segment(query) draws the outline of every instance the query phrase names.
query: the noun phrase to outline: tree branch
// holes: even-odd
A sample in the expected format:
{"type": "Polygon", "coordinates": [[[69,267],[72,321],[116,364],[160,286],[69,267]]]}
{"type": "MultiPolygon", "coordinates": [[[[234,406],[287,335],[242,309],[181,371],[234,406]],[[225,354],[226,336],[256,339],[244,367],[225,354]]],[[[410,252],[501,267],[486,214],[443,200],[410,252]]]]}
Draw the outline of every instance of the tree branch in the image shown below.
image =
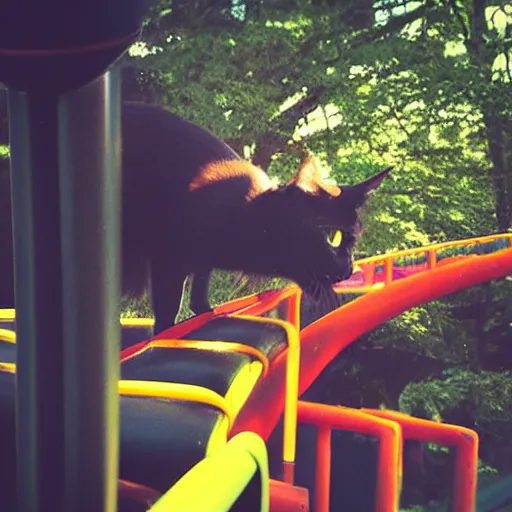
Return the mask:
{"type": "Polygon", "coordinates": [[[400,30],[410,23],[424,16],[428,6],[425,4],[412,11],[409,12],[401,16],[393,17],[385,24],[375,29],[365,30],[360,32],[351,40],[346,42],[353,48],[369,43],[374,42],[383,37],[388,36],[400,30]]]}
{"type": "Polygon", "coordinates": [[[466,24],[462,15],[459,7],[457,4],[457,0],[448,0],[447,2],[449,7],[457,19],[460,25],[463,35],[465,43],[469,42],[470,38],[469,28],[466,24]]]}
{"type": "Polygon", "coordinates": [[[326,85],[318,85],[313,87],[312,87],[308,95],[300,100],[282,113],[277,118],[279,127],[281,127],[283,123],[290,124],[294,127],[297,122],[317,108],[326,89],[326,85]]]}
{"type": "Polygon", "coordinates": [[[399,115],[394,105],[388,108],[390,108],[390,114],[391,112],[393,118],[397,121],[398,124],[400,129],[406,134],[409,139],[411,138],[411,134],[407,129],[405,125],[399,115]]]}

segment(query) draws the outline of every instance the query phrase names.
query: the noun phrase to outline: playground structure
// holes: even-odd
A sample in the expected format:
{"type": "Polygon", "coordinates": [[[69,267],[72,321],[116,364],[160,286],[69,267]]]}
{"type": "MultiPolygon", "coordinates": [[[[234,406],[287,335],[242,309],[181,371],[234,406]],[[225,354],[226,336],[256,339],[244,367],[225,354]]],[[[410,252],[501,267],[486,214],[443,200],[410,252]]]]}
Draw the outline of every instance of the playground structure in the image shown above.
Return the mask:
{"type": "MultiPolygon", "coordinates": [[[[343,453],[331,453],[331,430],[340,429],[378,437],[379,443],[375,511],[390,512],[398,510],[402,469],[402,446],[406,438],[432,442],[456,448],[452,510],[459,512],[475,510],[478,451],[478,435],[467,428],[414,418],[394,411],[343,408],[301,401],[297,398],[310,386],[329,362],[360,335],[414,306],[454,291],[512,273],[512,235],[503,234],[452,242],[358,260],[352,278],[334,287],[341,293],[360,293],[359,297],[300,330],[300,290],[295,287],[265,292],[223,304],[212,312],[189,319],[149,339],[131,345],[121,352],[121,379],[119,383],[121,410],[120,479],[120,496],[154,504],[152,510],[230,510],[235,502],[241,510],[308,510],[309,490],[294,485],[297,424],[310,424],[318,427],[312,509],[318,512],[330,511],[330,461],[343,453]],[[269,478],[265,442],[283,415],[282,472],[269,478]]],[[[13,330],[14,310],[4,311],[1,320],[0,376],[12,380],[16,359],[15,334],[13,330]]],[[[124,330],[151,326],[150,320],[123,320],[124,330]]]]}
{"type": "MultiPolygon", "coordinates": [[[[471,242],[494,253],[441,257],[441,252],[429,247],[422,272],[405,263],[399,268],[386,256],[359,262],[362,274],[354,277],[366,294],[300,330],[300,291],[293,287],[231,302],[122,351],[119,365],[118,273],[119,199],[119,71],[108,68],[136,40],[148,6],[144,0],[92,0],[69,5],[50,1],[29,11],[19,2],[5,1],[0,4],[0,22],[8,23],[0,33],[0,80],[8,86],[17,303],[15,336],[12,311],[4,312],[0,349],[0,421],[2,510],[23,512],[70,511],[203,510],[308,510],[308,490],[294,485],[297,424],[319,424],[314,489],[314,511],[329,511],[330,438],[333,427],[368,433],[380,438],[375,509],[384,512],[397,510],[400,486],[402,441],[408,438],[428,439],[457,447],[453,509],[462,512],[474,510],[478,438],[472,431],[452,425],[422,421],[388,411],[361,411],[302,402],[298,399],[331,359],[359,335],[410,307],[461,288],[512,273],[512,251],[507,237],[471,242]],[[282,413],[284,420],[281,473],[269,477],[266,441],[282,413]]],[[[144,322],[128,322],[124,331],[144,328],[144,322]]]]}

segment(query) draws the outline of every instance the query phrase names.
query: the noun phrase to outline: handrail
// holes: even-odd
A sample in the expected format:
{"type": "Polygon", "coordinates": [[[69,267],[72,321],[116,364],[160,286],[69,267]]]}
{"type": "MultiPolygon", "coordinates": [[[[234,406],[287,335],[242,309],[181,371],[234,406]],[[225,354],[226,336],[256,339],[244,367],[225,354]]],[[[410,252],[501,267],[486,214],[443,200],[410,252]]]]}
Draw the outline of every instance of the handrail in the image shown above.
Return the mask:
{"type": "Polygon", "coordinates": [[[293,485],[294,475],[294,468],[296,452],[297,416],[298,389],[300,365],[300,344],[298,330],[289,322],[282,320],[265,318],[249,315],[232,314],[227,316],[234,318],[238,318],[248,320],[253,322],[279,326],[285,330],[288,351],[286,357],[286,382],[285,393],[283,445],[283,461],[284,481],[293,485]]]}
{"type": "Polygon", "coordinates": [[[315,496],[314,512],[329,512],[330,490],[331,436],[332,429],[347,430],[377,437],[379,441],[378,474],[375,512],[397,512],[399,505],[399,501],[402,470],[402,434],[400,426],[393,420],[373,417],[360,410],[344,407],[298,401],[298,422],[318,426],[317,447],[316,451],[315,496]]]}
{"type": "Polygon", "coordinates": [[[173,339],[159,339],[151,341],[145,345],[138,351],[131,354],[127,357],[123,359],[123,363],[153,348],[167,348],[188,349],[201,351],[222,352],[228,352],[244,354],[252,357],[260,361],[263,367],[263,377],[268,374],[270,364],[267,356],[261,351],[254,347],[240,343],[223,341],[209,340],[173,339]]]}
{"type": "Polygon", "coordinates": [[[155,322],[154,318],[150,317],[120,317],[120,324],[124,327],[153,327],[155,322]]]}
{"type": "Polygon", "coordinates": [[[394,252],[387,253],[357,260],[355,263],[360,265],[370,263],[379,262],[388,257],[403,257],[427,251],[436,251],[450,247],[455,247],[474,244],[481,244],[490,242],[501,239],[509,239],[512,243],[512,233],[504,233],[500,234],[497,234],[451,241],[428,245],[416,248],[406,249],[394,252]]]}
{"type": "Polygon", "coordinates": [[[344,282],[334,284],[334,291],[338,294],[365,294],[376,290],[384,287],[386,283],[378,282],[370,285],[362,286],[350,286],[352,285],[345,286],[341,285],[344,282]]]}
{"type": "Polygon", "coordinates": [[[228,441],[226,445],[213,454],[200,461],[183,476],[150,508],[148,512],[170,512],[175,510],[195,512],[228,512],[256,473],[260,472],[261,479],[260,512],[269,512],[269,487],[268,464],[266,445],[260,437],[251,432],[241,432],[228,441]]]}
{"type": "Polygon", "coordinates": [[[361,409],[367,414],[397,422],[402,428],[404,439],[412,439],[456,447],[454,473],[453,512],[464,512],[476,510],[476,496],[478,461],[478,449],[479,439],[476,432],[464,427],[416,418],[397,411],[387,410],[361,409]]]}
{"type": "Polygon", "coordinates": [[[231,314],[235,312],[246,308],[260,302],[258,293],[234,299],[214,307],[213,311],[216,316],[221,315],[227,314],[231,314]]]}
{"type": "MultiPolygon", "coordinates": [[[[126,317],[120,317],[120,321],[121,325],[126,327],[147,326],[154,326],[154,318],[126,317]]],[[[16,316],[16,312],[15,308],[0,308],[0,322],[11,322],[15,320],[16,316]]]]}
{"type": "Polygon", "coordinates": [[[209,405],[221,411],[226,417],[228,421],[228,428],[232,427],[234,420],[234,414],[230,405],[226,399],[217,393],[207,388],[195,385],[152,381],[128,380],[120,380],[118,384],[119,393],[123,395],[162,398],[162,399],[188,401],[209,405]]]}
{"type": "Polygon", "coordinates": [[[14,344],[16,343],[16,332],[12,330],[0,328],[0,341],[1,341],[14,344]]]}
{"type": "MultiPolygon", "coordinates": [[[[210,311],[196,316],[193,316],[177,324],[171,326],[163,331],[152,337],[153,340],[162,339],[178,339],[199,328],[206,324],[216,316],[213,311],[210,311]]],[[[128,351],[130,347],[124,350],[128,351]]]]}
{"type": "Polygon", "coordinates": [[[351,278],[335,284],[334,288],[337,293],[349,293],[356,290],[363,292],[370,292],[375,290],[377,284],[384,286],[394,281],[403,279],[426,270],[422,268],[433,269],[441,265],[450,264],[466,258],[481,255],[481,252],[468,253],[451,255],[441,258],[443,250],[477,246],[478,247],[498,241],[508,242],[507,246],[500,247],[491,252],[495,252],[506,249],[512,245],[512,233],[507,233],[447,242],[393,252],[361,259],[356,261],[354,265],[363,276],[362,280],[356,278],[357,272],[353,274],[351,278]],[[397,265],[397,260],[422,256],[422,263],[413,262],[408,265],[397,265]],[[395,277],[393,272],[395,266],[404,270],[409,269],[410,274],[395,277]],[[384,282],[380,279],[376,279],[377,274],[382,276],[382,271],[377,272],[381,267],[384,274],[384,282]],[[414,267],[418,270],[411,272],[414,267]]]}
{"type": "Polygon", "coordinates": [[[276,290],[269,290],[258,295],[260,300],[230,314],[232,316],[240,317],[244,315],[249,315],[253,317],[259,316],[270,311],[278,306],[284,301],[288,301],[288,308],[286,321],[292,324],[298,331],[300,328],[300,307],[302,291],[297,285],[292,285],[285,288],[276,290]],[[270,295],[270,299],[267,301],[265,295],[270,295]]]}
{"type": "Polygon", "coordinates": [[[13,308],[0,308],[0,322],[11,322],[15,320],[15,309],[13,308]]]}
{"type": "Polygon", "coordinates": [[[16,373],[16,363],[0,362],[0,371],[1,371],[14,374],[16,373]]]}
{"type": "MultiPolygon", "coordinates": [[[[207,388],[195,385],[152,381],[126,380],[119,380],[118,385],[119,393],[124,396],[147,397],[159,398],[171,400],[189,401],[209,405],[219,410],[224,414],[228,421],[228,426],[231,427],[234,421],[234,414],[227,400],[217,393],[207,388]]],[[[0,362],[0,371],[12,373],[16,373],[16,364],[12,363],[0,362]]]]}
{"type": "Polygon", "coordinates": [[[379,451],[376,512],[395,512],[398,508],[398,504],[402,471],[402,440],[411,439],[456,447],[453,508],[453,512],[466,512],[475,510],[476,498],[478,454],[478,434],[468,428],[416,418],[397,411],[370,409],[355,409],[298,401],[298,422],[318,426],[316,461],[315,502],[315,512],[329,512],[331,445],[331,431],[336,428],[379,437],[379,451]]]}

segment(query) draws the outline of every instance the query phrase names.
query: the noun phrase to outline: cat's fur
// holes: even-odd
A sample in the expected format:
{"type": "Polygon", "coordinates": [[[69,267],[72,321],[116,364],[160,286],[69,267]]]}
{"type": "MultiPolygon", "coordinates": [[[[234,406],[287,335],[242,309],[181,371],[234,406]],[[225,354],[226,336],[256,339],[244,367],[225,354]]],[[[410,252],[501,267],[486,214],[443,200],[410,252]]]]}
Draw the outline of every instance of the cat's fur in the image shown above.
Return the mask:
{"type": "Polygon", "coordinates": [[[123,110],[123,275],[124,291],[137,295],[143,291],[150,275],[152,301],[156,319],[156,332],[172,324],[179,308],[184,280],[188,274],[195,272],[192,293],[192,306],[197,314],[208,309],[207,279],[210,269],[217,268],[285,277],[298,283],[304,290],[317,296],[327,290],[332,294],[331,285],[350,276],[352,271],[351,251],[359,228],[357,210],[364,202],[368,193],[381,183],[389,169],[358,185],[341,189],[323,182],[314,160],[309,158],[304,161],[295,179],[288,186],[275,188],[264,171],[243,160],[230,148],[209,132],[158,107],[125,103],[123,110]],[[327,242],[325,232],[329,228],[341,229],[344,235],[342,245],[334,251],[327,242]]]}
{"type": "MultiPolygon", "coordinates": [[[[122,111],[123,152],[122,157],[122,281],[124,294],[139,296],[150,286],[156,333],[173,324],[180,306],[183,284],[188,274],[195,273],[192,295],[192,306],[197,314],[208,309],[207,289],[208,273],[214,268],[288,278],[317,298],[323,294],[333,295],[331,284],[350,277],[352,270],[352,249],[359,227],[357,210],[364,202],[368,193],[377,187],[388,173],[389,168],[359,185],[340,188],[323,182],[314,159],[308,158],[303,162],[295,180],[285,187],[275,187],[265,172],[239,157],[233,150],[209,132],[159,107],[125,102],[122,111]],[[326,230],[332,228],[341,229],[344,237],[341,246],[334,250],[326,241],[326,230]]],[[[13,304],[0,304],[7,308],[13,304]]]]}

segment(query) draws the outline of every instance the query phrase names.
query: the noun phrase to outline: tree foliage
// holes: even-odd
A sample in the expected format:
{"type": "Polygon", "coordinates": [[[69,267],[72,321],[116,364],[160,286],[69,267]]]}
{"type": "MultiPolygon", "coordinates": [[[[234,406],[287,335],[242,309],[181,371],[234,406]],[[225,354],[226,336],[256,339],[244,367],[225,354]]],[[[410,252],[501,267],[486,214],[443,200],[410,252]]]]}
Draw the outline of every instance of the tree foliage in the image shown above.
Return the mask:
{"type": "Polygon", "coordinates": [[[139,68],[142,81],[149,79],[159,101],[179,113],[210,128],[259,165],[283,179],[291,175],[304,145],[316,152],[338,181],[353,182],[389,162],[396,166],[392,184],[376,200],[362,250],[371,252],[502,230],[510,226],[507,185],[512,176],[509,124],[511,105],[509,66],[511,7],[490,2],[428,1],[342,2],[280,0],[276,2],[206,1],[183,5],[179,2],[160,2],[156,6],[140,44],[131,50],[133,57],[126,62],[139,68]]]}

